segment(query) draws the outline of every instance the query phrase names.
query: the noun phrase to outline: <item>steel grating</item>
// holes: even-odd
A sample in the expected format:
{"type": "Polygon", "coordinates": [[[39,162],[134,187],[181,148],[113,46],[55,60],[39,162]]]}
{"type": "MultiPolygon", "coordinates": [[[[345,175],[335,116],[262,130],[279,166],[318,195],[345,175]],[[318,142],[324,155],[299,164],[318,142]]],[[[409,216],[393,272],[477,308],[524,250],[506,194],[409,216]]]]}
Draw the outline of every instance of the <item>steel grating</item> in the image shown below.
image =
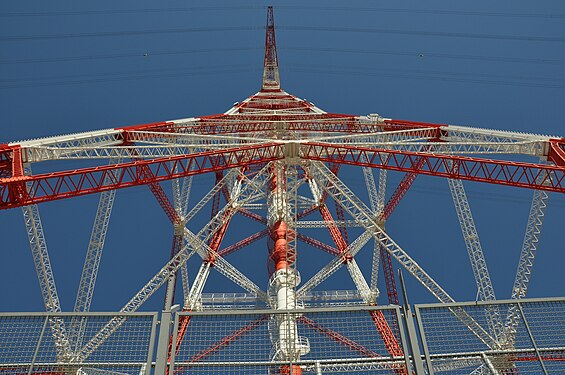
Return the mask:
{"type": "Polygon", "coordinates": [[[407,371],[404,356],[391,357],[375,326],[371,312],[382,313],[385,319],[391,326],[400,315],[399,306],[382,307],[305,309],[281,311],[264,310],[221,312],[182,312],[178,317],[174,332],[178,332],[179,321],[189,319],[188,329],[183,337],[176,336],[174,361],[172,372],[176,374],[191,373],[213,374],[226,373],[233,374],[266,373],[271,374],[288,373],[293,366],[300,366],[302,372],[323,373],[352,373],[367,374],[399,372],[407,371]],[[286,346],[281,345],[278,327],[285,324],[285,320],[297,322],[298,338],[289,342],[286,346]],[[293,362],[279,360],[279,352],[284,352],[287,358],[294,358],[293,362]]]}
{"type": "Polygon", "coordinates": [[[138,313],[134,314],[112,313],[63,313],[57,314],[37,313],[0,314],[0,374],[96,374],[143,374],[146,369],[150,369],[157,317],[157,313],[138,313]],[[55,319],[66,328],[68,333],[71,322],[81,321],[83,329],[79,338],[74,337],[70,340],[71,352],[64,357],[58,356],[51,323],[55,319]],[[123,320],[123,324],[103,342],[85,355],[84,349],[90,341],[109,321],[114,319],[123,320]]]}
{"type": "MultiPolygon", "coordinates": [[[[302,308],[291,310],[259,309],[206,310],[175,313],[172,327],[166,323],[159,329],[165,339],[161,348],[157,337],[158,313],[0,313],[0,374],[65,374],[90,375],[153,374],[159,366],[169,368],[169,374],[288,374],[292,373],[333,374],[419,374],[412,365],[413,352],[405,343],[421,341],[427,374],[565,374],[565,298],[496,301],[415,305],[415,322],[419,329],[419,335],[405,324],[404,308],[397,306],[363,306],[302,308]],[[513,325],[507,325],[500,339],[489,347],[473,333],[459,317],[464,313],[480,325],[486,325],[488,312],[495,305],[504,317],[517,311],[520,318],[514,332],[513,325]],[[74,322],[84,322],[80,340],[69,338],[71,353],[64,358],[57,350],[51,324],[53,319],[67,329],[74,322]],[[390,348],[377,329],[375,313],[390,326],[397,322],[400,335],[398,343],[403,355],[390,356],[390,348]],[[91,340],[114,320],[124,321],[95,346],[91,340]]],[[[160,321],[168,315],[163,312],[160,321]]]]}
{"type": "Polygon", "coordinates": [[[428,366],[433,368],[433,373],[450,374],[487,374],[510,373],[529,374],[565,374],[565,298],[551,299],[512,300],[504,301],[426,305],[415,305],[416,313],[428,366]],[[514,330],[508,324],[499,340],[488,346],[474,335],[465,324],[454,315],[454,311],[464,311],[481,325],[486,325],[489,312],[493,307],[497,307],[503,316],[510,316],[516,309],[520,320],[514,330]]]}

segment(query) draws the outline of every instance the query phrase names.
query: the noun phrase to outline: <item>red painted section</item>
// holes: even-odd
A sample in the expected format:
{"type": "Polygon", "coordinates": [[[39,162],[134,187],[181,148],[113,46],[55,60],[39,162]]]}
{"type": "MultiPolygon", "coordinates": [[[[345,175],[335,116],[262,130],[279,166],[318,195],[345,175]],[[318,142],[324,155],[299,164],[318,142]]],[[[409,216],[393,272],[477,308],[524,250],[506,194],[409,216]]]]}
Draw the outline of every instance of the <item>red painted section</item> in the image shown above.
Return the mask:
{"type": "MultiPolygon", "coordinates": [[[[179,324],[178,328],[176,345],[175,354],[178,353],[187,331],[189,325],[191,320],[191,316],[180,316],[179,319],[179,324]]],[[[168,358],[170,362],[173,347],[172,346],[173,338],[172,334],[169,339],[168,354],[168,358]]],[[[191,311],[189,310],[183,310],[186,311],[191,311]]],[[[174,336],[174,331],[173,334],[174,336]]]]}
{"type": "MultiPolygon", "coordinates": [[[[375,325],[385,344],[387,350],[391,356],[404,356],[403,351],[384,316],[381,311],[372,311],[371,316],[375,325]]],[[[322,217],[326,224],[331,236],[335,243],[345,263],[351,260],[351,255],[347,254],[346,251],[348,246],[337,227],[334,220],[326,206],[323,203],[319,208],[322,217]]],[[[396,373],[403,374],[408,374],[405,367],[400,369],[395,369],[396,373]]]]}
{"type": "MultiPolygon", "coordinates": [[[[260,326],[267,321],[267,315],[262,315],[261,317],[242,327],[236,331],[222,338],[199,353],[190,358],[188,362],[196,362],[201,360],[209,356],[222,349],[236,340],[260,326]]],[[[182,371],[182,368],[178,368],[177,371],[182,371]]],[[[177,346],[177,350],[181,347],[179,346],[181,345],[177,346]]]]}
{"type": "Polygon", "coordinates": [[[348,246],[337,226],[329,210],[325,204],[322,204],[319,208],[321,215],[336,246],[340,253],[343,254],[346,250],[348,246]]]}
{"type": "Polygon", "coordinates": [[[263,224],[267,224],[267,219],[264,217],[258,214],[247,209],[242,208],[238,208],[238,213],[253,220],[263,224]]]}
{"type": "Polygon", "coordinates": [[[12,172],[13,162],[12,164],[13,152],[15,146],[10,146],[7,144],[0,144],[0,178],[7,178],[13,176],[12,172]]]}
{"type": "Polygon", "coordinates": [[[269,229],[265,229],[252,235],[242,240],[219,251],[218,254],[219,256],[224,257],[239,250],[264,237],[269,233],[269,229]]]}
{"type": "MultiPolygon", "coordinates": [[[[379,218],[379,221],[386,222],[394,210],[400,202],[412,185],[418,174],[414,172],[410,172],[404,176],[391,197],[386,203],[382,214],[379,218]]],[[[415,164],[415,168],[419,170],[422,168],[426,160],[424,157],[420,157],[415,164]]]]}
{"type": "MultiPolygon", "coordinates": [[[[402,348],[396,339],[390,328],[390,327],[382,311],[378,310],[374,310],[369,313],[378,331],[382,338],[385,346],[387,350],[391,356],[405,356],[402,348]]],[[[408,372],[405,366],[395,370],[395,372],[399,374],[408,375],[408,372]]]]}
{"type": "MultiPolygon", "coordinates": [[[[335,202],[334,201],[335,205],[336,215],[339,221],[345,221],[345,213],[343,208],[339,203],[335,202]]],[[[343,226],[339,226],[338,228],[346,244],[349,245],[349,239],[347,227],[343,226]]]]}
{"type": "Polygon", "coordinates": [[[275,143],[267,143],[259,146],[245,146],[233,149],[218,150],[149,160],[136,160],[129,162],[111,165],[58,172],[15,178],[8,178],[0,179],[0,209],[5,209],[110,190],[154,183],[180,177],[218,171],[226,169],[282,159],[284,152],[283,146],[275,143]],[[30,194],[20,194],[19,190],[24,183],[31,183],[30,194]],[[106,178],[110,178],[110,183],[104,183],[106,178]],[[148,167],[153,173],[148,173],[148,167]]]}
{"type": "Polygon", "coordinates": [[[24,176],[24,174],[22,152],[21,146],[17,145],[12,148],[12,177],[20,177],[24,176]]]}
{"type": "Polygon", "coordinates": [[[286,269],[289,265],[289,261],[287,258],[288,253],[287,228],[285,221],[279,221],[274,224],[271,230],[274,242],[274,248],[271,257],[275,264],[275,270],[286,269]]]}
{"type": "Polygon", "coordinates": [[[412,172],[441,177],[466,180],[565,193],[565,167],[539,164],[475,158],[459,156],[443,155],[421,152],[413,152],[338,145],[332,145],[311,142],[302,145],[301,156],[305,159],[322,161],[408,172],[412,172]],[[418,167],[420,158],[424,158],[423,166],[418,167]],[[540,177],[545,175],[549,176],[542,180],[540,177]]]}
{"type": "Polygon", "coordinates": [[[302,375],[302,371],[299,365],[292,365],[290,366],[282,366],[281,369],[281,374],[284,375],[302,375]]]}
{"type": "Polygon", "coordinates": [[[358,352],[363,355],[367,357],[374,358],[381,357],[380,355],[366,348],[362,345],[337,332],[325,327],[311,319],[307,317],[303,316],[299,316],[297,320],[303,323],[307,326],[327,336],[333,340],[354,351],[358,352]]]}
{"type": "Polygon", "coordinates": [[[299,232],[296,233],[296,238],[301,241],[312,246],[324,251],[334,256],[338,256],[340,253],[338,249],[320,241],[317,239],[310,237],[299,232]]]}
{"type": "Polygon", "coordinates": [[[557,140],[550,140],[549,145],[548,159],[554,163],[555,165],[565,167],[565,138],[557,140]]]}

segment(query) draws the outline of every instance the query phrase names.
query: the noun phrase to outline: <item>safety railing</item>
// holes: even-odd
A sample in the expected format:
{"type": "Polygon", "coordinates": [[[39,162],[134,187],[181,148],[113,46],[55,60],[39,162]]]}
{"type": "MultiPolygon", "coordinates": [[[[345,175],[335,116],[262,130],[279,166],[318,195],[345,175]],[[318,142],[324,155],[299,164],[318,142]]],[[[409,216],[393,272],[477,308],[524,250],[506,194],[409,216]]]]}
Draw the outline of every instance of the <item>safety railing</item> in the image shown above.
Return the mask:
{"type": "Polygon", "coordinates": [[[415,310],[428,372],[432,374],[565,374],[565,298],[553,298],[551,299],[531,299],[464,303],[416,305],[415,310]],[[457,318],[453,311],[463,311],[482,326],[487,328],[487,321],[495,316],[499,329],[489,332],[493,341],[483,340],[471,330],[465,322],[457,318]]]}
{"type": "Polygon", "coordinates": [[[565,374],[565,298],[545,298],[501,301],[414,305],[413,310],[408,306],[353,306],[309,308],[290,310],[248,309],[188,311],[164,311],[160,313],[0,313],[0,374],[86,375],[155,374],[337,374],[565,374]]]}
{"type": "Polygon", "coordinates": [[[152,366],[152,355],[155,339],[158,314],[153,313],[21,313],[0,313],[0,374],[119,374],[149,374],[152,366]],[[113,326],[111,332],[107,331],[110,322],[120,322],[113,326]]]}
{"type": "Polygon", "coordinates": [[[368,374],[391,373],[408,374],[411,363],[405,355],[406,347],[400,307],[396,306],[316,308],[289,310],[247,310],[186,312],[178,313],[174,329],[173,354],[170,358],[169,373],[212,374],[250,374],[351,373],[368,374]],[[401,328],[397,337],[392,329],[398,324],[401,328]]]}

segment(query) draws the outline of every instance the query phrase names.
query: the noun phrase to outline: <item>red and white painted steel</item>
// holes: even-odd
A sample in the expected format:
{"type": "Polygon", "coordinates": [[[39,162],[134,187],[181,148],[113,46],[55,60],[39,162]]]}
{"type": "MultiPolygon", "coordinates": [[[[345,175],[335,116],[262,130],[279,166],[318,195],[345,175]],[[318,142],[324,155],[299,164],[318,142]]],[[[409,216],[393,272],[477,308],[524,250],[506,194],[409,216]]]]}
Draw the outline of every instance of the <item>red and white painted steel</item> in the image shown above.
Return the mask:
{"type": "MultiPolygon", "coordinates": [[[[101,195],[74,310],[88,312],[116,190],[147,184],[175,228],[170,260],[120,311],[136,311],[161,285],[174,282],[180,269],[184,311],[204,308],[203,291],[212,269],[221,273],[272,309],[299,309],[313,290],[345,264],[357,289],[360,304],[376,304],[378,271],[382,264],[390,303],[399,303],[392,263],[393,258],[442,302],[453,302],[453,298],[386,233],[383,226],[419,174],[446,178],[449,182],[481,300],[496,299],[463,187],[464,180],[533,189],[534,196],[512,298],[525,297],[549,192],[565,193],[565,139],[559,137],[390,119],[374,114],[363,116],[329,113],[282,90],[276,48],[272,8],[268,9],[262,90],[220,114],[37,139],[0,145],[0,209],[22,208],[47,311],[61,311],[38,210],[38,203],[97,193],[101,195]],[[269,286],[259,287],[225,258],[267,236],[270,266],[269,286]],[[301,285],[299,267],[309,266],[298,261],[297,240],[331,254],[335,258],[301,285]],[[362,167],[369,198],[369,208],[338,176],[342,165],[362,167]],[[262,228],[229,246],[223,245],[224,235],[237,214],[248,217],[262,228]],[[29,165],[54,160],[82,160],[99,161],[100,165],[32,174],[29,165]],[[206,173],[216,173],[216,185],[193,207],[188,206],[193,177],[206,173]],[[375,241],[370,283],[365,278],[354,256],[371,240],[375,241]],[[192,220],[210,202],[212,207],[211,220],[196,233],[187,228],[192,220]],[[387,170],[407,173],[386,204],[387,170]],[[194,253],[202,258],[201,268],[190,285],[186,264],[194,253]],[[333,245],[301,232],[304,228],[327,228],[333,245]],[[174,200],[170,202],[160,183],[172,179],[174,200]],[[363,232],[350,243],[347,226],[361,228],[363,232]],[[324,221],[301,220],[313,212],[318,212],[324,221]],[[332,199],[336,203],[335,220],[328,204],[332,199]],[[378,184],[372,175],[375,168],[380,170],[378,184]]],[[[282,315],[269,323],[275,360],[296,361],[309,352],[308,338],[300,336],[299,322],[367,356],[387,354],[372,352],[309,319],[282,315]]],[[[124,322],[116,317],[86,343],[81,336],[81,322],[73,322],[69,333],[55,320],[51,321],[60,358],[83,360],[124,322]]],[[[461,310],[452,312],[491,349],[512,346],[517,311],[507,317],[504,328],[501,315],[493,310],[485,327],[461,310]]],[[[390,356],[402,355],[397,332],[378,311],[371,316],[390,356]]],[[[232,334],[202,354],[199,358],[220,350],[244,332],[262,324],[262,319],[232,334]]],[[[191,320],[187,319],[181,325],[176,342],[181,342],[191,320]]],[[[282,373],[301,373],[300,366],[282,367],[282,373]]],[[[407,373],[407,369],[394,369],[398,373],[407,373]]]]}

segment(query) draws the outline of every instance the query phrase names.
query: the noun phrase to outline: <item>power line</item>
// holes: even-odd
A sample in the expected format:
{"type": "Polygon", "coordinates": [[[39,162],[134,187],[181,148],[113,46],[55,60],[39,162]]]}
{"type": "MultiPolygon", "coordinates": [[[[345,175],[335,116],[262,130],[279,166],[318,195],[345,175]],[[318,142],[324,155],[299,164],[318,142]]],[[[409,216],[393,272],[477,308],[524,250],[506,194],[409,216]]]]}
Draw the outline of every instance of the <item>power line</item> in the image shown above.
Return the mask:
{"type": "MultiPolygon", "coordinates": [[[[501,12],[448,10],[436,9],[417,9],[395,8],[371,7],[339,6],[308,6],[280,5],[275,7],[278,10],[294,10],[333,11],[342,12],[346,11],[359,12],[398,13],[439,15],[449,15],[491,17],[524,18],[559,19],[565,18],[565,14],[529,13],[515,13],[501,12]]],[[[10,12],[0,13],[0,17],[40,17],[63,16],[99,15],[120,14],[172,13],[181,12],[232,11],[261,9],[265,9],[265,6],[255,5],[231,5],[229,6],[205,6],[183,7],[159,8],[131,9],[116,9],[94,10],[68,11],[36,12],[10,12]]]]}
{"type": "Polygon", "coordinates": [[[444,76],[436,73],[426,74],[410,72],[404,74],[400,71],[392,73],[383,69],[368,70],[342,69],[329,69],[315,65],[308,67],[304,66],[287,64],[287,68],[282,69],[294,72],[337,75],[360,76],[366,77],[371,76],[393,78],[420,79],[435,81],[460,82],[466,83],[489,84],[511,86],[532,87],[565,89],[565,84],[558,84],[531,82],[518,82],[493,79],[487,79],[458,77],[451,74],[444,76]]]}
{"type": "Polygon", "coordinates": [[[228,26],[226,27],[213,27],[185,28],[172,28],[166,29],[144,30],[117,31],[99,32],[73,33],[50,34],[18,35],[0,37],[0,41],[14,41],[37,40],[60,39],[74,38],[93,37],[131,36],[158,34],[185,33],[216,32],[250,31],[264,29],[264,26],[228,26]]]}
{"type": "Polygon", "coordinates": [[[433,75],[460,76],[475,78],[489,78],[519,80],[543,81],[552,82],[561,82],[565,83],[565,79],[560,79],[553,77],[526,76],[520,75],[507,75],[483,73],[455,72],[450,71],[430,70],[391,68],[356,67],[336,65],[305,64],[299,63],[289,63],[285,66],[293,67],[308,68],[339,69],[343,69],[346,71],[352,70],[353,71],[381,71],[390,72],[409,73],[433,75]]]}
{"type": "MultiPolygon", "coordinates": [[[[452,54],[429,52],[422,51],[416,52],[358,49],[336,48],[294,47],[288,47],[280,46],[279,51],[319,52],[326,53],[338,53],[369,54],[408,57],[415,57],[420,59],[431,58],[482,61],[513,63],[523,63],[557,65],[565,65],[565,60],[533,58],[471,55],[465,54],[452,54]]],[[[187,50],[150,51],[109,54],[90,55],[23,59],[0,60],[0,64],[20,64],[61,62],[128,58],[136,58],[158,56],[220,52],[259,51],[264,49],[249,47],[235,47],[231,48],[211,48],[187,50]]]]}
{"type": "Polygon", "coordinates": [[[120,81],[137,80],[151,78],[161,78],[215,74],[226,73],[236,73],[261,70],[254,64],[230,64],[232,65],[210,66],[205,66],[177,69],[152,69],[133,72],[98,73],[94,74],[82,75],[53,76],[51,77],[22,79],[13,79],[0,81],[0,83],[7,83],[5,84],[0,84],[0,89],[9,89],[31,87],[70,85],[120,81]],[[44,82],[52,80],[52,82],[44,82]]]}
{"type": "MultiPolygon", "coordinates": [[[[456,38],[488,39],[499,40],[519,41],[542,42],[565,42],[565,38],[561,37],[519,35],[487,34],[466,33],[458,32],[444,32],[401,30],[369,28],[331,27],[309,26],[283,26],[277,26],[277,29],[292,31],[313,31],[336,32],[368,33],[389,34],[413,36],[445,37],[456,38]]],[[[158,34],[183,33],[250,31],[264,29],[264,26],[231,26],[225,27],[177,28],[160,29],[148,30],[113,31],[103,32],[71,33],[52,34],[18,35],[0,37],[0,41],[15,41],[38,40],[60,39],[92,37],[132,36],[158,34]]]]}
{"type": "Polygon", "coordinates": [[[40,63],[63,62],[89,60],[117,59],[122,58],[132,58],[173,55],[186,54],[208,53],[215,52],[235,52],[242,51],[263,50],[262,48],[240,47],[236,47],[232,48],[212,48],[188,50],[164,51],[152,51],[136,52],[112,54],[89,55],[47,58],[33,59],[0,60],[0,64],[17,64],[40,63]]]}
{"type": "MultiPolygon", "coordinates": [[[[281,69],[299,72],[326,74],[372,76],[458,82],[518,86],[556,88],[561,89],[565,88],[565,80],[548,77],[539,77],[460,72],[422,70],[410,69],[351,67],[314,64],[294,64],[290,63],[281,69]]],[[[225,72],[258,71],[262,68],[254,64],[232,64],[219,66],[198,66],[186,68],[160,69],[160,68],[135,71],[127,71],[81,74],[32,78],[13,78],[0,81],[0,89],[42,86],[51,86],[71,84],[81,84],[163,77],[172,77],[205,74],[209,71],[214,72],[225,72]]]]}
{"type": "Polygon", "coordinates": [[[565,18],[564,14],[523,13],[488,12],[482,11],[466,11],[454,10],[410,9],[402,8],[356,7],[334,6],[300,6],[285,5],[281,6],[277,6],[276,9],[289,9],[304,10],[327,11],[337,11],[341,12],[345,11],[368,12],[391,13],[431,14],[434,15],[449,15],[472,16],[500,17],[523,18],[533,18],[556,19],[560,19],[565,18]]]}
{"type": "Polygon", "coordinates": [[[452,54],[428,52],[421,51],[417,52],[388,51],[384,50],[351,49],[329,48],[292,47],[284,48],[286,47],[278,48],[281,50],[292,50],[296,51],[342,53],[371,54],[413,57],[424,58],[430,57],[437,58],[469,60],[499,62],[522,63],[565,65],[565,60],[548,59],[540,58],[526,58],[495,56],[467,55],[468,54],[452,54]]]}
{"type": "Polygon", "coordinates": [[[291,31],[316,31],[339,32],[364,33],[393,34],[399,35],[418,36],[444,37],[457,38],[486,39],[502,40],[521,41],[550,42],[565,42],[565,38],[561,37],[538,36],[518,35],[490,34],[463,33],[461,32],[443,32],[402,30],[387,29],[367,28],[335,27],[303,26],[286,26],[278,26],[279,29],[291,31]]]}
{"type": "Polygon", "coordinates": [[[14,12],[0,13],[0,17],[39,17],[62,16],[102,15],[119,14],[132,14],[155,13],[171,13],[182,12],[205,11],[227,11],[240,10],[261,9],[265,9],[265,6],[260,6],[252,5],[250,6],[208,6],[186,7],[160,8],[132,9],[118,9],[96,10],[70,11],[37,12],[14,12]]]}

